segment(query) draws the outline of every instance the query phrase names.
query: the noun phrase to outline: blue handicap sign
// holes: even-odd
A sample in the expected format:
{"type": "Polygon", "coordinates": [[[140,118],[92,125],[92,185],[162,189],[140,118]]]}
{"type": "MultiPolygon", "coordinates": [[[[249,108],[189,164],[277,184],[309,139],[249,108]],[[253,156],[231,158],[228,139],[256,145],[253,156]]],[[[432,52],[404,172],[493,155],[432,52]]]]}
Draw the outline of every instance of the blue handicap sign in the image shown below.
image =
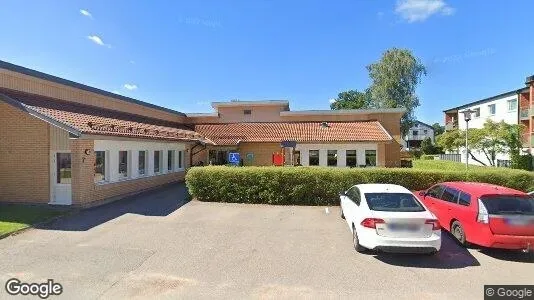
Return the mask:
{"type": "Polygon", "coordinates": [[[239,164],[240,162],[240,153],[233,152],[229,152],[229,160],[228,158],[229,163],[234,164],[239,164]]]}

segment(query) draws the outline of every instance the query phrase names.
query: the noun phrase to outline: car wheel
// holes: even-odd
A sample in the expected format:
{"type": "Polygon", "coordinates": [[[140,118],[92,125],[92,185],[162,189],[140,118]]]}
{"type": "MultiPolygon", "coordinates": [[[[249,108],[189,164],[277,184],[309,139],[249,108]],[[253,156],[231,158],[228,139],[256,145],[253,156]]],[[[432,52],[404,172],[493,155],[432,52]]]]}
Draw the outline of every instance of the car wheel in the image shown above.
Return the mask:
{"type": "Polygon", "coordinates": [[[353,242],[354,248],[357,252],[361,253],[365,251],[366,249],[366,248],[360,245],[356,230],[354,226],[353,227],[353,242]]]}
{"type": "Polygon", "coordinates": [[[452,224],[451,228],[451,232],[457,241],[457,242],[463,246],[467,246],[466,238],[464,230],[459,221],[454,221],[452,224]]]}

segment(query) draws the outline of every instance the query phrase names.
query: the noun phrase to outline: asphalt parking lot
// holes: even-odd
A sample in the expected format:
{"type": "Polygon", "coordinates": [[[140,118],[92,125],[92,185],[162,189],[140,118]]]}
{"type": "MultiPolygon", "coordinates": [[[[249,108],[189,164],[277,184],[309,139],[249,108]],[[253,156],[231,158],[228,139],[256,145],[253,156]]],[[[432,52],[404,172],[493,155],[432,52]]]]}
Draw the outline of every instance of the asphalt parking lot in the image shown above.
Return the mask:
{"type": "Polygon", "coordinates": [[[324,207],[302,207],[190,202],[184,200],[185,188],[181,185],[175,185],[104,206],[83,211],[38,229],[34,229],[0,240],[0,280],[2,284],[1,298],[11,299],[2,286],[8,279],[14,277],[26,282],[43,282],[50,277],[63,285],[64,292],[61,296],[50,298],[81,299],[155,298],[262,298],[266,299],[295,298],[336,298],[457,299],[483,299],[483,284],[534,284],[534,261],[530,256],[515,252],[477,249],[464,249],[458,246],[445,234],[442,249],[437,256],[380,254],[358,254],[352,248],[351,234],[346,224],[339,216],[339,207],[331,207],[327,214],[324,207]]]}

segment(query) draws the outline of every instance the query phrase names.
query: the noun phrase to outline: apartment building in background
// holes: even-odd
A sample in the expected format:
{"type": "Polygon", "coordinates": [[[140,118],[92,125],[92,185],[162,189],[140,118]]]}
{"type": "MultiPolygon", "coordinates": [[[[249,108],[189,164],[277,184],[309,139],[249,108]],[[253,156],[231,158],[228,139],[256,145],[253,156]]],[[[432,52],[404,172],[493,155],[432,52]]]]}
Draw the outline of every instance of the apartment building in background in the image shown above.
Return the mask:
{"type": "Polygon", "coordinates": [[[433,145],[435,142],[435,135],[434,128],[430,125],[427,124],[420,121],[415,121],[414,125],[410,128],[408,132],[404,137],[404,148],[407,150],[416,149],[420,149],[422,141],[426,139],[426,138],[430,138],[433,145]]]}
{"type": "Polygon", "coordinates": [[[245,101],[213,102],[214,113],[186,114],[19,66],[0,61],[0,202],[93,206],[173,182],[183,181],[187,168],[197,164],[226,164],[229,152],[240,153],[244,165],[263,166],[272,165],[274,154],[283,159],[283,165],[350,167],[380,166],[395,167],[400,165],[400,121],[405,109],[365,110],[350,110],[290,111],[288,101],[245,101]]]}
{"type": "MultiPolygon", "coordinates": [[[[509,124],[523,124],[523,129],[522,138],[524,151],[531,153],[534,146],[534,76],[530,76],[525,80],[526,87],[511,91],[487,98],[465,104],[460,106],[445,110],[445,130],[452,130],[457,129],[466,130],[466,124],[463,117],[462,111],[469,110],[475,111],[469,123],[469,128],[482,128],[486,120],[490,119],[496,122],[504,121],[509,124]]],[[[496,158],[498,165],[507,165],[510,159],[508,154],[499,153],[496,158]]],[[[489,165],[487,158],[481,153],[473,150],[473,154],[480,160],[489,165]]],[[[458,151],[463,154],[461,160],[465,163],[465,148],[462,148],[458,151]]],[[[469,163],[479,164],[471,158],[469,163]]]]}

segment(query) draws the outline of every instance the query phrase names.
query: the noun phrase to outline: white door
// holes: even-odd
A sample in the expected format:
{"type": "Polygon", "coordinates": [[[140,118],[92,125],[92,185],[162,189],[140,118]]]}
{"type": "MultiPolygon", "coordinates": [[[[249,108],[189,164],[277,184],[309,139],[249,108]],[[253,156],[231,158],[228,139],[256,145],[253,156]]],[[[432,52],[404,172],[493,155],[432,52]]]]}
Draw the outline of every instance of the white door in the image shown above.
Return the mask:
{"type": "Polygon", "coordinates": [[[72,202],[72,194],[71,181],[72,177],[71,170],[71,153],[67,151],[58,151],[51,153],[51,168],[50,172],[51,176],[51,199],[50,204],[63,205],[70,205],[72,202]]]}

